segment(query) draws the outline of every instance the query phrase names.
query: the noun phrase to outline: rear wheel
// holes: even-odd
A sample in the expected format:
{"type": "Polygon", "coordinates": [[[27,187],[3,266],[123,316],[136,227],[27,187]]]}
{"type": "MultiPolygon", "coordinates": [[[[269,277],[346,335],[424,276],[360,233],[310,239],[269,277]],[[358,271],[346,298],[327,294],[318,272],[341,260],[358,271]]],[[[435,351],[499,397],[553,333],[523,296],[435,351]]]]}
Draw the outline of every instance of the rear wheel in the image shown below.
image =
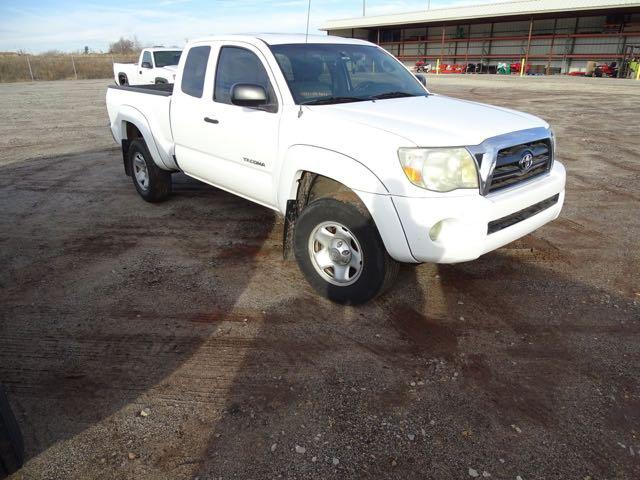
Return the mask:
{"type": "Polygon", "coordinates": [[[343,304],[361,304],[373,298],[388,288],[397,275],[399,264],[389,257],[371,216],[353,203],[340,201],[332,198],[322,198],[310,204],[300,215],[295,225],[294,238],[294,249],[296,258],[301,269],[307,280],[314,289],[331,300],[343,304]]]}
{"type": "Polygon", "coordinates": [[[0,387],[0,478],[4,478],[18,470],[22,466],[24,459],[24,448],[23,439],[17,422],[9,404],[7,396],[2,387],[0,387]]]}
{"type": "Polygon", "coordinates": [[[135,188],[143,199],[149,202],[158,202],[167,198],[171,192],[171,173],[158,167],[153,160],[143,140],[133,140],[130,144],[128,152],[128,160],[131,174],[135,188]]]}

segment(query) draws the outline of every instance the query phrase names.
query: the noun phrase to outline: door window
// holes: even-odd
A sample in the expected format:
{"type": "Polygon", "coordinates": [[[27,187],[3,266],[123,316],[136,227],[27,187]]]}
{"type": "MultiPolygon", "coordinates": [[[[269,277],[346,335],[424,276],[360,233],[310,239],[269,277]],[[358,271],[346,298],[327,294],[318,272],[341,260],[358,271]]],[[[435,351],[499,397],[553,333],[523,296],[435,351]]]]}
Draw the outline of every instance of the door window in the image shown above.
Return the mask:
{"type": "Polygon", "coordinates": [[[205,78],[210,50],[210,46],[198,46],[190,49],[187,56],[184,66],[181,86],[182,92],[191,96],[201,98],[203,93],[204,82],[205,78]]]}
{"type": "Polygon", "coordinates": [[[214,101],[220,103],[231,104],[231,89],[235,84],[242,83],[252,84],[261,86],[265,89],[268,99],[268,106],[272,108],[268,111],[275,111],[273,107],[277,107],[277,101],[266,71],[260,59],[252,52],[246,49],[238,47],[227,46],[221,49],[216,72],[214,94],[214,101]]]}

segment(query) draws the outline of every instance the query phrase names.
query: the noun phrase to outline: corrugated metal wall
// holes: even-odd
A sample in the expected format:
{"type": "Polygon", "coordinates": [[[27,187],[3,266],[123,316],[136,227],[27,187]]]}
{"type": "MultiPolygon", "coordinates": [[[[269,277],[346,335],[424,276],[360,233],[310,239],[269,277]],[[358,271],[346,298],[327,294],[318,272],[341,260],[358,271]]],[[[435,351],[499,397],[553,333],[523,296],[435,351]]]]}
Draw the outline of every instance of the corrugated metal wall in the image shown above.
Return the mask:
{"type": "Polygon", "coordinates": [[[528,46],[529,66],[559,67],[562,72],[583,71],[590,60],[602,63],[620,61],[626,45],[640,45],[640,13],[613,16],[607,11],[607,15],[561,18],[535,19],[532,26],[528,20],[458,25],[421,27],[339,30],[328,32],[333,35],[359,38],[379,43],[387,50],[397,56],[408,65],[413,65],[419,57],[433,64],[438,57],[444,63],[481,62],[496,65],[500,62],[518,62],[526,55],[528,46]],[[528,39],[530,26],[532,37],[528,39]]]}

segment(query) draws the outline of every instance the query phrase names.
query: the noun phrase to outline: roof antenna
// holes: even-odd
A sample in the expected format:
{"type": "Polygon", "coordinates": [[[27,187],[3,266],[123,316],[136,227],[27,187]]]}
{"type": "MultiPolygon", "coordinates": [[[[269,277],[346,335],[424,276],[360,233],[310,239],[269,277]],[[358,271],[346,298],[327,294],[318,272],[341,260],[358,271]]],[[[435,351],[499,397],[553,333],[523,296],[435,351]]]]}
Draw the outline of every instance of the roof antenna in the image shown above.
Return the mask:
{"type": "Polygon", "coordinates": [[[310,14],[311,0],[308,1],[307,19],[306,26],[305,39],[305,43],[308,43],[309,25],[310,18],[310,14]]]}
{"type": "MultiPolygon", "coordinates": [[[[305,44],[309,43],[308,42],[309,28],[310,14],[311,0],[308,0],[307,19],[306,25],[305,40],[305,44]]],[[[302,116],[303,112],[302,108],[302,104],[299,105],[298,119],[302,116]]]]}

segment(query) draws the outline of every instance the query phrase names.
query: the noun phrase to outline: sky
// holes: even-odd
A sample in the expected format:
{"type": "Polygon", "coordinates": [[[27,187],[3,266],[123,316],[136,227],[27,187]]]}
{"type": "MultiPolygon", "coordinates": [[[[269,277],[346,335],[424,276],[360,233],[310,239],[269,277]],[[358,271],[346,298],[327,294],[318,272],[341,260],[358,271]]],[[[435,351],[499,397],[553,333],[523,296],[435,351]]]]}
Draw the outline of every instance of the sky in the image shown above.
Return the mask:
{"type": "MultiPolygon", "coordinates": [[[[221,33],[303,33],[306,25],[307,0],[108,0],[99,1],[85,0],[0,0],[0,51],[22,51],[37,53],[51,50],[80,51],[86,45],[93,51],[106,51],[110,43],[122,37],[129,38],[136,36],[143,45],[181,46],[189,39],[221,33]]],[[[362,0],[312,0],[310,26],[310,33],[323,33],[317,30],[326,20],[362,16],[362,0]]],[[[428,0],[366,0],[366,15],[397,13],[426,9],[428,0]]],[[[431,8],[482,2],[469,0],[431,0],[431,8]]]]}

